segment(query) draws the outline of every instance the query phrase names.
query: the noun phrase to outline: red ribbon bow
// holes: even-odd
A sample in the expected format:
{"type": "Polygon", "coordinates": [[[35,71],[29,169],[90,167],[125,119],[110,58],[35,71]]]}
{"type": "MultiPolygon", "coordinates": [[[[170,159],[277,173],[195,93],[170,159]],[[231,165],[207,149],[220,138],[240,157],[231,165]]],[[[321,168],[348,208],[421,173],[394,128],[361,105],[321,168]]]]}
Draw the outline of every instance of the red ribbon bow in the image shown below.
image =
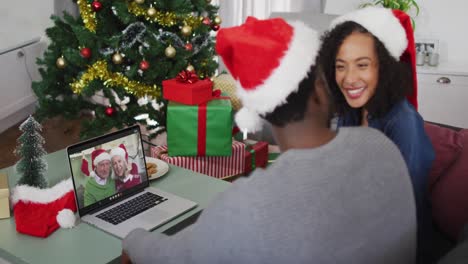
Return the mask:
{"type": "Polygon", "coordinates": [[[192,71],[184,70],[177,75],[176,79],[180,82],[192,84],[198,81],[198,77],[196,73],[192,71]]]}

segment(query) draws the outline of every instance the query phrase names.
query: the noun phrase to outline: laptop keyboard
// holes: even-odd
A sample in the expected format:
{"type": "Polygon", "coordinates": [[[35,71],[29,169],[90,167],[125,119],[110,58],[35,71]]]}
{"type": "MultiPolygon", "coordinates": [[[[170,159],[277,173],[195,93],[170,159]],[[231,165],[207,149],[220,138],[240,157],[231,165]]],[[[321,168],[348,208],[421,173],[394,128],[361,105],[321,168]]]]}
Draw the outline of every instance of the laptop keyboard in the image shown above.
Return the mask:
{"type": "Polygon", "coordinates": [[[147,192],[115,207],[100,214],[95,216],[105,221],[116,225],[126,220],[147,210],[167,200],[167,198],[164,198],[153,193],[147,192]]]}

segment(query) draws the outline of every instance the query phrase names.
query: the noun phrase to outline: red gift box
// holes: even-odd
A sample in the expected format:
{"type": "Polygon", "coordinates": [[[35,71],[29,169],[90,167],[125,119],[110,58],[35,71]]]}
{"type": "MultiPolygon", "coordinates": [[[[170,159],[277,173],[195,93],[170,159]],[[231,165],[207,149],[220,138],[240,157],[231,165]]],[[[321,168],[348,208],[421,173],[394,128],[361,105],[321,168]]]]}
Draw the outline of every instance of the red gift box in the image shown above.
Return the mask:
{"type": "Polygon", "coordinates": [[[212,99],[212,90],[213,84],[210,79],[198,80],[191,82],[187,82],[181,81],[177,78],[162,81],[163,91],[163,95],[164,99],[173,101],[184,104],[191,105],[198,105],[206,102],[212,99]]]}
{"type": "Polygon", "coordinates": [[[188,169],[217,178],[223,179],[248,173],[259,167],[265,168],[268,162],[268,142],[260,142],[250,143],[247,147],[243,142],[233,141],[232,146],[232,156],[217,156],[173,157],[168,156],[168,147],[166,146],[151,147],[151,156],[162,160],[174,165],[188,169]]]}
{"type": "Polygon", "coordinates": [[[244,142],[247,143],[245,153],[245,166],[244,173],[246,174],[254,170],[258,167],[264,168],[267,166],[268,162],[268,143],[266,142],[261,142],[263,141],[257,142],[248,141],[244,142]]]}
{"type": "Polygon", "coordinates": [[[221,179],[226,178],[244,173],[245,165],[245,144],[233,140],[232,147],[232,156],[206,156],[178,157],[170,157],[168,154],[168,150],[167,146],[151,147],[151,156],[162,160],[168,163],[204,174],[221,179]]]}

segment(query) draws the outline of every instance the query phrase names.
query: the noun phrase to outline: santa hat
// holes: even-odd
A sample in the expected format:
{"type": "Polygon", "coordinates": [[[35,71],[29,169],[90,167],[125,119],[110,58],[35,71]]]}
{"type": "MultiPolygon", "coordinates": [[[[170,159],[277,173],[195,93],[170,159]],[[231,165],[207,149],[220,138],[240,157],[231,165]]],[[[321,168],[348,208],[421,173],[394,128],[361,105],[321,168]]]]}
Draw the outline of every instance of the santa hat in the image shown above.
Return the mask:
{"type": "Polygon", "coordinates": [[[410,64],[412,73],[413,83],[413,92],[407,97],[410,103],[417,109],[417,87],[416,64],[416,54],[414,36],[411,19],[405,12],[398,10],[394,10],[378,7],[367,7],[346,14],[335,19],[331,22],[330,29],[332,29],[338,25],[348,21],[351,21],[361,25],[365,28],[378,39],[381,41],[392,57],[393,57],[398,61],[402,61],[410,64]]]}
{"type": "Polygon", "coordinates": [[[92,165],[92,169],[95,170],[95,168],[98,164],[100,162],[106,160],[110,161],[111,158],[109,154],[103,149],[96,149],[91,153],[92,165]]]}
{"type": "Polygon", "coordinates": [[[60,227],[69,228],[75,226],[75,217],[74,213],[77,209],[75,199],[73,184],[71,178],[57,184],[51,188],[45,189],[41,189],[26,185],[19,185],[14,188],[12,195],[12,201],[14,214],[16,225],[16,230],[21,233],[39,237],[47,237],[60,227]]]}
{"type": "Polygon", "coordinates": [[[220,55],[231,74],[238,84],[237,91],[238,96],[243,106],[236,115],[236,124],[244,131],[254,132],[261,129],[262,123],[260,116],[270,113],[286,102],[286,98],[292,93],[297,91],[300,83],[307,75],[310,68],[314,63],[319,46],[319,37],[317,32],[299,21],[289,23],[281,18],[259,20],[249,16],[243,25],[235,27],[221,29],[217,34],[216,51],[220,55]]]}
{"type": "Polygon", "coordinates": [[[112,149],[110,153],[111,158],[112,157],[115,156],[119,156],[123,159],[128,162],[128,153],[125,146],[122,144],[121,144],[117,147],[112,149]]]}

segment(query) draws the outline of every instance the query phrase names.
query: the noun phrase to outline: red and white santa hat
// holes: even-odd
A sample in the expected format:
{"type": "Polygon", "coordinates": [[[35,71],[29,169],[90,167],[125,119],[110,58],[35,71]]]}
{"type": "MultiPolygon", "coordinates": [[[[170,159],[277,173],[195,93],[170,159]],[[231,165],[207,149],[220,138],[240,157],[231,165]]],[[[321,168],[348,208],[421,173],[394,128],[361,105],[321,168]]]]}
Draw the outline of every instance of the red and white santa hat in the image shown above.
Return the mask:
{"type": "Polygon", "coordinates": [[[114,148],[110,151],[110,155],[111,157],[115,156],[119,156],[123,159],[128,162],[128,153],[125,146],[122,144],[118,145],[120,146],[114,148]]]}
{"type": "Polygon", "coordinates": [[[96,149],[91,153],[92,165],[92,169],[94,170],[96,166],[97,166],[99,162],[107,160],[109,161],[111,160],[111,156],[103,149],[96,149]]]}
{"type": "Polygon", "coordinates": [[[411,19],[405,12],[399,10],[395,10],[379,7],[367,7],[365,8],[356,10],[336,18],[331,23],[330,30],[343,23],[349,21],[359,24],[365,28],[378,39],[381,41],[392,57],[396,59],[410,64],[413,76],[413,89],[412,94],[407,97],[410,103],[417,109],[417,87],[416,64],[416,54],[414,36],[411,19]]]}
{"type": "Polygon", "coordinates": [[[223,60],[230,73],[238,83],[237,94],[243,106],[236,115],[236,122],[242,131],[254,132],[261,129],[262,123],[260,116],[273,112],[279,106],[285,103],[287,97],[293,92],[297,91],[300,82],[306,77],[310,67],[314,64],[319,46],[319,36],[317,32],[299,21],[289,23],[281,18],[275,18],[264,20],[259,20],[253,17],[248,17],[245,23],[239,26],[221,29],[217,35],[216,50],[223,60]]]}
{"type": "Polygon", "coordinates": [[[18,232],[34,236],[42,237],[46,237],[60,227],[67,228],[74,227],[76,219],[74,213],[77,209],[72,180],[72,178],[62,181],[51,188],[43,189],[26,185],[19,185],[14,188],[11,199],[13,207],[16,226],[18,232]]]}

